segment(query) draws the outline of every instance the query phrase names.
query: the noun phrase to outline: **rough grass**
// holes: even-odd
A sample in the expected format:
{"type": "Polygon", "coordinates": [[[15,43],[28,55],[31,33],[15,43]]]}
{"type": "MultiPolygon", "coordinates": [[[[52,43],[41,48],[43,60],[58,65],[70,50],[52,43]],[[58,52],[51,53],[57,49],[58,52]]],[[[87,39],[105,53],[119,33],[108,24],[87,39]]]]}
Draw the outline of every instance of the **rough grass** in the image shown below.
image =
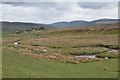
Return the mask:
{"type": "Polygon", "coordinates": [[[101,58],[106,58],[104,57],[113,58],[117,58],[118,57],[118,53],[106,52],[105,53],[97,54],[96,53],[96,57],[101,58]]]}
{"type": "MultiPolygon", "coordinates": [[[[52,54],[60,54],[65,55],[63,56],[70,55],[71,57],[70,53],[77,54],[77,55],[84,54],[93,54],[102,53],[102,54],[96,56],[109,56],[108,53],[104,53],[103,55],[103,52],[109,49],[110,48],[119,48],[118,43],[118,35],[116,34],[116,30],[112,31],[109,33],[104,33],[107,32],[103,29],[102,28],[102,33],[100,29],[96,29],[95,31],[87,31],[87,30],[80,32],[79,30],[75,31],[70,31],[70,30],[66,32],[67,31],[56,31],[58,32],[52,30],[50,31],[45,31],[41,32],[41,31],[25,33],[17,34],[5,34],[2,41],[3,43],[3,77],[13,77],[24,78],[28,77],[27,78],[33,77],[31,78],[41,77],[39,78],[48,77],[57,78],[61,77],[65,78],[66,77],[73,78],[71,77],[78,78],[76,77],[87,78],[85,77],[92,78],[113,78],[118,77],[118,66],[117,62],[118,62],[117,58],[115,59],[95,61],[87,63],[71,64],[73,63],[62,63],[61,61],[57,61],[44,59],[39,59],[31,58],[34,56],[26,56],[21,54],[25,54],[23,53],[34,55],[38,55],[42,53],[43,54],[44,53],[43,51],[44,49],[48,51],[45,53],[49,54],[49,57],[52,54]],[[21,39],[21,44],[17,45],[12,44],[17,40],[18,40],[21,39]],[[15,52],[13,52],[7,49],[11,49],[15,52]],[[103,45],[98,45],[101,44],[103,45]],[[37,51],[35,50],[38,49],[37,51]]],[[[111,53],[110,57],[112,55],[111,53]]]]}
{"type": "Polygon", "coordinates": [[[107,51],[108,49],[107,48],[99,47],[80,47],[77,49],[75,49],[68,52],[72,55],[90,55],[99,54],[107,51]]]}
{"type": "Polygon", "coordinates": [[[118,76],[118,60],[116,59],[107,60],[103,60],[98,62],[84,63],[76,64],[64,63],[52,61],[36,59],[32,58],[28,56],[26,56],[9,51],[5,49],[3,49],[3,67],[2,65],[3,73],[3,78],[38,78],[36,77],[41,78],[61,78],[59,77],[66,78],[98,78],[117,78],[118,76]],[[105,67],[105,71],[104,69],[105,67]]]}

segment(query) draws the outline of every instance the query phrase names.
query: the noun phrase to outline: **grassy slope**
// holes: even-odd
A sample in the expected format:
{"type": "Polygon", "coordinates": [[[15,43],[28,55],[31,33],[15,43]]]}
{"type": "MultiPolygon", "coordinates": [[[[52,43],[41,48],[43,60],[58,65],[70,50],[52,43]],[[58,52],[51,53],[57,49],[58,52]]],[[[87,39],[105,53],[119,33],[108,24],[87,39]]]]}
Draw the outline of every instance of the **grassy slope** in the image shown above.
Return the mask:
{"type": "Polygon", "coordinates": [[[24,78],[29,77],[55,77],[53,78],[58,77],[80,77],[84,78],[85,77],[89,77],[89,78],[91,77],[96,78],[94,77],[101,78],[101,77],[103,78],[107,78],[111,77],[109,78],[117,77],[117,72],[116,72],[118,67],[117,63],[117,59],[109,60],[105,60],[97,62],[87,63],[74,64],[64,63],[52,61],[36,59],[26,56],[9,51],[5,49],[3,49],[3,77],[22,77],[20,78],[26,77],[24,78]],[[105,67],[109,70],[103,70],[103,69],[105,67]]]}

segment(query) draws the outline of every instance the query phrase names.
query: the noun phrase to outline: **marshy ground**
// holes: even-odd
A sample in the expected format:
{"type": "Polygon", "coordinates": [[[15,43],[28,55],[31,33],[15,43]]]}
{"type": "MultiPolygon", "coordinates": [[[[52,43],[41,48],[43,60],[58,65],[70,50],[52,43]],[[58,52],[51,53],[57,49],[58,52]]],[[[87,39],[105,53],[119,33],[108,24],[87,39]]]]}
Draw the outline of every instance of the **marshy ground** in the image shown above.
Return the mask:
{"type": "MultiPolygon", "coordinates": [[[[21,63],[23,67],[21,67],[24,70],[25,68],[25,65],[28,66],[31,64],[30,70],[26,70],[29,72],[24,75],[19,77],[26,77],[25,75],[28,77],[86,77],[84,76],[91,77],[117,77],[118,71],[118,63],[117,65],[118,59],[118,48],[119,50],[118,41],[118,32],[117,34],[118,29],[109,27],[110,28],[101,28],[97,27],[93,28],[89,27],[91,28],[72,29],[50,30],[43,30],[23,32],[19,34],[13,33],[9,34],[5,33],[3,35],[3,61],[7,62],[3,64],[3,70],[5,71],[3,74],[4,77],[11,77],[7,74],[12,73],[11,69],[9,72],[7,65],[14,64],[14,61],[10,63],[9,62],[6,58],[10,59],[11,61],[13,60],[9,58],[15,58],[16,55],[15,63],[18,65],[18,68],[20,67],[17,63],[21,63]],[[96,56],[94,57],[85,57],[87,56],[96,56]],[[86,71],[90,71],[90,73],[89,73],[84,70],[89,69],[86,71]],[[24,61],[21,60],[23,56],[24,61]],[[44,69],[48,68],[47,71],[44,69]],[[17,56],[18,58],[20,60],[17,60],[17,56]],[[35,68],[40,70],[35,70],[35,68]],[[35,66],[32,65],[34,64],[35,66]]],[[[19,76],[16,74],[21,74],[24,72],[20,71],[20,73],[18,72],[12,74],[15,74],[10,76],[17,77],[19,76]]],[[[17,69],[17,67],[16,67],[12,65],[11,67],[17,69]]]]}

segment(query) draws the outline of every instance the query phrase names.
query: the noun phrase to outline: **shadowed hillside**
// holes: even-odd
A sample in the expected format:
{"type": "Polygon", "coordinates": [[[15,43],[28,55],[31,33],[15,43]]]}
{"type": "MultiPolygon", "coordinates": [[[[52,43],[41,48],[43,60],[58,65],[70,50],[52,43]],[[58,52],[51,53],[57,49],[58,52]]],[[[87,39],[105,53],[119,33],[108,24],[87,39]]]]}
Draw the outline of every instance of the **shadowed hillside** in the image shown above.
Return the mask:
{"type": "Polygon", "coordinates": [[[88,26],[95,26],[100,25],[111,24],[119,22],[118,21],[118,19],[97,19],[99,20],[90,21],[86,21],[80,20],[68,22],[57,22],[49,25],[59,28],[68,28],[75,27],[88,26]]]}
{"type": "Polygon", "coordinates": [[[5,32],[14,32],[18,30],[20,31],[27,30],[31,30],[33,28],[39,28],[43,27],[47,29],[54,28],[52,26],[44,24],[41,24],[29,23],[15,22],[2,22],[2,31],[5,32]]]}
{"type": "Polygon", "coordinates": [[[90,22],[81,20],[69,22],[59,22],[51,24],[43,24],[29,23],[17,22],[0,22],[0,25],[2,23],[2,31],[5,32],[14,32],[18,30],[20,31],[31,30],[33,28],[39,28],[44,27],[46,29],[58,29],[65,28],[63,29],[67,28],[65,29],[73,28],[88,27],[93,26],[91,27],[96,26],[100,26],[117,24],[118,23],[118,19],[98,19],[100,20],[95,20],[90,22]]]}
{"type": "Polygon", "coordinates": [[[119,31],[118,28],[119,30],[118,25],[117,23],[113,23],[111,24],[105,24],[101,25],[87,26],[80,27],[68,28],[64,29],[56,30],[53,32],[54,31],[49,32],[49,34],[53,35],[56,34],[54,35],[59,34],[61,35],[62,33],[63,35],[66,34],[118,34],[119,31]]]}

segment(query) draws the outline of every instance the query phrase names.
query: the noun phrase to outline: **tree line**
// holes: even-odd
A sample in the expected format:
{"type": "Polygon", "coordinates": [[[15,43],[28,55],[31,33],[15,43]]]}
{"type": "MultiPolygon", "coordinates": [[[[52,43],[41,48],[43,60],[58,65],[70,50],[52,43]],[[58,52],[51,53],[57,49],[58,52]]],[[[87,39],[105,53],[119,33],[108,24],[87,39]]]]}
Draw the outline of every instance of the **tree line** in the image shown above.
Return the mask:
{"type": "Polygon", "coordinates": [[[44,30],[46,28],[43,27],[39,27],[41,28],[36,28],[28,29],[24,31],[17,30],[16,33],[19,34],[23,32],[35,31],[44,30]]]}

